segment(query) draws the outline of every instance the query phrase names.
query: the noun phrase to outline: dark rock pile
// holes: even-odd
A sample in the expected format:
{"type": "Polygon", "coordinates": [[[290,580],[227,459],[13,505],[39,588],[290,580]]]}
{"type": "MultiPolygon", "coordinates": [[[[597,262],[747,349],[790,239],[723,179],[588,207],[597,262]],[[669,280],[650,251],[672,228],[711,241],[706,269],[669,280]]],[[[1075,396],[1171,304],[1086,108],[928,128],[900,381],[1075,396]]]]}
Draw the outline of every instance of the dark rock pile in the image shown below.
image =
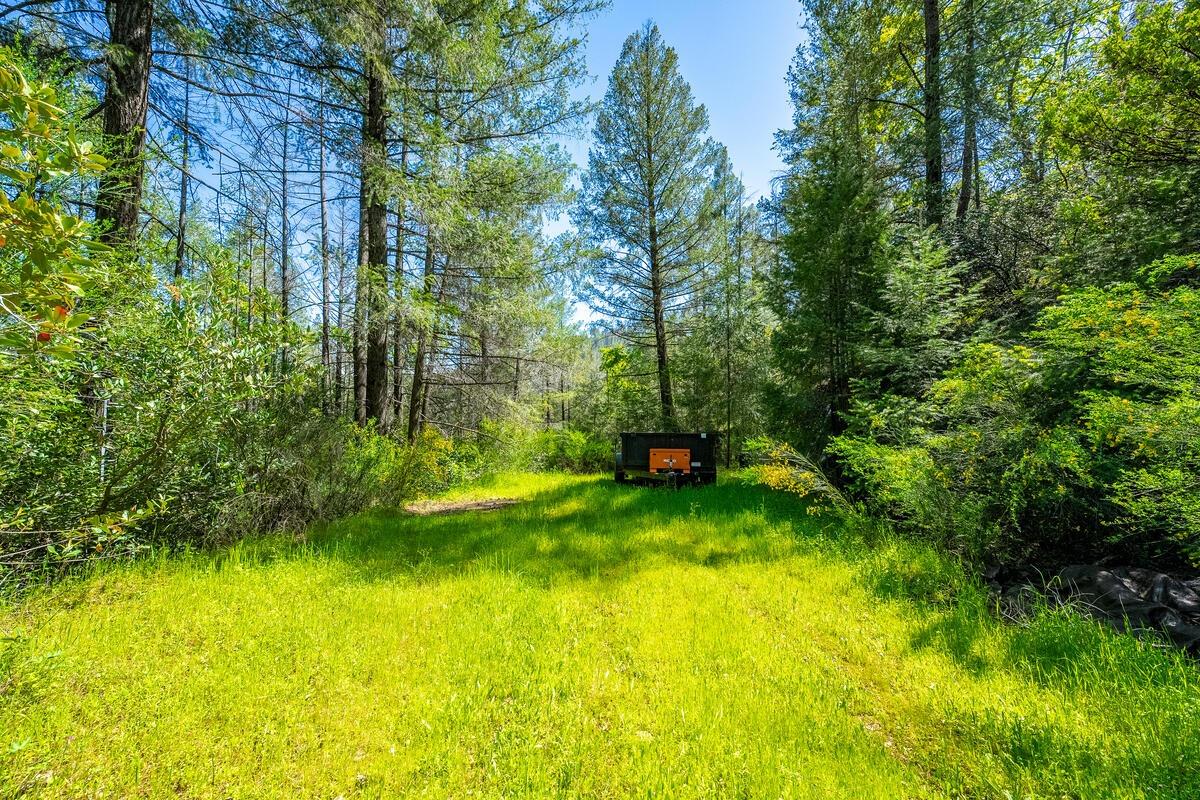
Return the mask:
{"type": "Polygon", "coordinates": [[[1200,658],[1200,579],[1180,580],[1152,570],[1133,567],[1108,567],[1093,565],[1078,565],[1065,568],[1055,575],[1047,577],[1030,570],[1005,571],[995,570],[987,576],[992,587],[999,594],[1001,611],[1007,616],[1020,616],[1041,598],[1055,604],[1069,605],[1122,631],[1137,633],[1152,631],[1163,634],[1170,642],[1200,658]]]}

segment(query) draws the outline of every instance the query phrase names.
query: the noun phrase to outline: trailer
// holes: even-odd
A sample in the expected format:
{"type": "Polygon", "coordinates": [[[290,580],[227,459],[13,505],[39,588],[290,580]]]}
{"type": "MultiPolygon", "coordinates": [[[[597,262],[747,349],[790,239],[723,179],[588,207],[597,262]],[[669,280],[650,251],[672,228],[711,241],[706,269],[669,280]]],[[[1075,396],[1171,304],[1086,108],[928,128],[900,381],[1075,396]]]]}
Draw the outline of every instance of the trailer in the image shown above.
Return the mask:
{"type": "Polygon", "coordinates": [[[645,485],[660,484],[675,486],[686,484],[701,485],[716,483],[717,472],[718,434],[713,432],[679,433],[651,432],[635,433],[621,433],[620,449],[615,453],[615,480],[619,483],[633,482],[645,485]]]}

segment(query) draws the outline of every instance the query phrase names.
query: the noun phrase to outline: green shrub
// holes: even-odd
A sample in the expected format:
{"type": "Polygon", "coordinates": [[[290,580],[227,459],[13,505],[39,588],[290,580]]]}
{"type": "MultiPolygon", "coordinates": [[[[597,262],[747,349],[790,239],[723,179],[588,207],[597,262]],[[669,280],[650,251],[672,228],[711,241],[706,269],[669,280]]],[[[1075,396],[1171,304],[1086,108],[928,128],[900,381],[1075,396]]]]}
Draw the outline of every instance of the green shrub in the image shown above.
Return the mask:
{"type": "Polygon", "coordinates": [[[1200,562],[1200,404],[1197,394],[1200,366],[1200,291],[1194,288],[1196,256],[1158,261],[1141,272],[1141,282],[1075,290],[1045,311],[1024,343],[1005,346],[993,344],[968,346],[961,361],[902,415],[889,413],[886,402],[859,405],[852,431],[837,440],[832,449],[875,510],[889,517],[902,529],[946,543],[971,560],[1029,558],[1089,559],[1104,552],[1134,559],[1200,562]]]}
{"type": "Polygon", "coordinates": [[[531,466],[536,469],[552,471],[563,471],[579,473],[591,473],[609,470],[613,467],[614,449],[606,442],[581,431],[569,429],[544,431],[533,437],[531,466]]]}
{"type": "Polygon", "coordinates": [[[456,446],[433,430],[411,444],[315,411],[321,385],[312,336],[284,319],[275,298],[261,287],[253,294],[240,278],[246,267],[197,228],[190,245],[203,250],[204,270],[191,279],[168,283],[157,276],[170,273],[175,240],[144,235],[136,257],[98,245],[91,227],[65,212],[57,190],[65,183],[105,167],[67,123],[51,87],[27,79],[7,51],[0,49],[1,174],[12,191],[0,194],[0,554],[4,554],[0,587],[15,573],[54,570],[89,559],[131,555],[152,544],[171,547],[209,544],[267,530],[295,529],[378,505],[394,505],[417,493],[437,491],[479,475],[482,456],[474,445],[456,446]]]}

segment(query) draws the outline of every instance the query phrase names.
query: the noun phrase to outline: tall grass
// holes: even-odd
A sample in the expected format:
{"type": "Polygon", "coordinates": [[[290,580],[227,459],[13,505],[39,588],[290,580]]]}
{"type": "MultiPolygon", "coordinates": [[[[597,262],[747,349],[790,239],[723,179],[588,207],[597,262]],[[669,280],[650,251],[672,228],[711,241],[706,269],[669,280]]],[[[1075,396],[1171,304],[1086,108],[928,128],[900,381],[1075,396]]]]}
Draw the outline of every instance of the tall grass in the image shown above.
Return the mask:
{"type": "Polygon", "coordinates": [[[812,516],[792,497],[737,483],[675,493],[618,486],[597,478],[503,476],[458,496],[518,495],[528,502],[499,511],[432,517],[376,512],[312,531],[305,540],[277,538],[242,543],[215,556],[195,555],[113,569],[51,589],[4,611],[0,688],[0,795],[48,797],[846,797],[1065,797],[1192,798],[1200,796],[1200,684],[1191,662],[1063,613],[1045,613],[1020,629],[996,623],[977,589],[935,552],[903,541],[866,544],[831,520],[812,516]]]}

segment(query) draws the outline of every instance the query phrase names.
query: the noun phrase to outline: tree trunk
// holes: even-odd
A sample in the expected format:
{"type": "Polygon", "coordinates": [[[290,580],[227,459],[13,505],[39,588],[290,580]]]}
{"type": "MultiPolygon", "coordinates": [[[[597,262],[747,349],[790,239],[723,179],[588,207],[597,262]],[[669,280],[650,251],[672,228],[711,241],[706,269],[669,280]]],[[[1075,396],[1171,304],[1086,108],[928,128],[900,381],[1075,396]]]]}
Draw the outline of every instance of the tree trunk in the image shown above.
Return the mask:
{"type": "Polygon", "coordinates": [[[327,415],[330,411],[329,392],[329,379],[331,367],[330,332],[331,289],[330,284],[330,234],[326,177],[325,130],[324,111],[322,109],[318,122],[319,152],[319,189],[321,252],[321,359],[322,366],[321,393],[322,409],[327,415]]]}
{"type": "Polygon", "coordinates": [[[656,221],[654,215],[654,204],[652,199],[650,205],[650,258],[652,307],[656,352],[657,368],[663,424],[667,430],[673,430],[675,421],[672,385],[669,368],[667,335],[665,321],[664,292],[659,261],[656,221]]]}
{"type": "Polygon", "coordinates": [[[369,291],[368,264],[367,180],[366,165],[364,160],[360,177],[359,218],[359,235],[355,285],[354,319],[353,326],[353,369],[355,420],[359,425],[366,425],[368,418],[367,393],[367,363],[366,330],[368,322],[368,297],[369,291]]]}
{"type": "MultiPolygon", "coordinates": [[[[345,225],[344,206],[339,205],[339,244],[337,265],[338,271],[338,291],[335,323],[338,331],[344,331],[346,322],[345,318],[347,291],[345,225]]],[[[334,344],[334,414],[341,418],[346,404],[346,390],[344,376],[344,344],[340,336],[334,344]]]]}
{"type": "Polygon", "coordinates": [[[956,212],[956,221],[962,223],[968,212],[973,194],[972,180],[974,175],[977,155],[976,106],[977,82],[975,58],[975,33],[974,0],[964,0],[963,9],[966,31],[964,76],[963,83],[963,109],[964,131],[960,174],[961,176],[956,212]]]}
{"type": "MultiPolygon", "coordinates": [[[[664,293],[661,258],[659,250],[657,209],[656,200],[660,189],[655,168],[654,132],[656,127],[652,118],[652,100],[648,88],[642,102],[645,138],[643,142],[645,164],[645,194],[647,201],[648,243],[652,318],[653,322],[662,420],[665,430],[674,430],[674,411],[673,394],[669,370],[668,349],[665,320],[664,293]]],[[[650,59],[650,43],[646,40],[646,64],[650,59]]]]}
{"type": "MultiPolygon", "coordinates": [[[[404,270],[406,239],[405,232],[405,224],[407,209],[406,202],[402,198],[397,204],[397,226],[395,238],[395,257],[393,271],[393,291],[395,307],[393,314],[392,348],[392,382],[391,415],[394,423],[401,419],[403,404],[403,376],[407,351],[405,339],[402,335],[404,324],[400,312],[404,289],[406,285],[404,270]]],[[[400,168],[402,177],[407,174],[408,154],[408,146],[406,140],[402,145],[400,168]]]]}
{"type": "MultiPolygon", "coordinates": [[[[422,385],[419,419],[422,429],[429,418],[428,410],[430,394],[434,384],[430,381],[428,376],[432,373],[432,365],[438,363],[439,348],[436,333],[432,333],[429,340],[425,371],[426,375],[422,385]]],[[[441,308],[445,301],[452,269],[449,256],[447,256],[445,267],[437,280],[437,291],[434,300],[434,308],[441,308]]]]}
{"type": "MultiPolygon", "coordinates": [[[[281,318],[286,323],[290,317],[290,254],[289,191],[289,180],[288,163],[290,155],[290,99],[283,124],[283,146],[281,164],[281,229],[280,278],[281,318]]],[[[286,348],[283,356],[286,364],[286,348]]]]}
{"type": "Polygon", "coordinates": [[[663,423],[667,430],[673,430],[675,421],[672,384],[669,368],[668,351],[663,294],[660,278],[656,268],[652,280],[653,308],[657,368],[663,423]]]}
{"type": "Polygon", "coordinates": [[[103,130],[111,166],[99,176],[96,219],[101,224],[102,239],[111,244],[131,244],[136,241],[138,220],[143,189],[145,169],[143,157],[145,147],[151,58],[151,36],[153,20],[153,0],[106,0],[105,11],[110,27],[107,51],[103,130]]]}
{"type": "MultiPolygon", "coordinates": [[[[409,399],[408,428],[407,432],[409,441],[413,441],[420,432],[422,400],[424,395],[426,352],[429,346],[429,330],[423,325],[417,337],[416,351],[413,366],[413,376],[409,399]]],[[[431,298],[434,287],[434,275],[435,257],[431,230],[427,230],[422,291],[422,300],[427,303],[431,298]]]]}
{"type": "MultiPolygon", "coordinates": [[[[379,179],[372,179],[367,182],[368,194],[367,221],[369,305],[366,376],[367,380],[367,414],[381,430],[386,430],[390,420],[388,354],[388,339],[387,210],[379,179]]],[[[367,71],[368,103],[363,146],[371,171],[383,170],[386,162],[384,91],[383,81],[373,63],[367,71]]]]}
{"type": "MultiPolygon", "coordinates": [[[[269,244],[270,240],[269,221],[269,210],[264,210],[262,234],[263,248],[261,263],[262,280],[261,287],[265,297],[269,297],[270,292],[269,277],[269,244]]],[[[262,313],[262,320],[264,327],[269,321],[267,316],[269,304],[265,302],[261,305],[262,313]]]]}
{"type": "MultiPolygon", "coordinates": [[[[189,184],[190,104],[190,82],[185,82],[184,93],[182,144],[179,199],[176,238],[176,246],[173,282],[177,285],[183,281],[186,244],[186,232],[189,184]]],[[[190,77],[190,61],[185,58],[185,76],[190,77]]]]}
{"type": "MultiPolygon", "coordinates": [[[[253,330],[253,307],[254,287],[253,228],[247,235],[247,282],[246,305],[246,328],[247,334],[253,330]]],[[[247,221],[249,226],[253,225],[252,221],[247,221]]]]}
{"type": "Polygon", "coordinates": [[[924,0],[923,8],[925,40],[924,77],[924,142],[926,224],[940,227],[943,220],[944,186],[942,144],[940,48],[941,43],[939,0],[924,0]]]}

